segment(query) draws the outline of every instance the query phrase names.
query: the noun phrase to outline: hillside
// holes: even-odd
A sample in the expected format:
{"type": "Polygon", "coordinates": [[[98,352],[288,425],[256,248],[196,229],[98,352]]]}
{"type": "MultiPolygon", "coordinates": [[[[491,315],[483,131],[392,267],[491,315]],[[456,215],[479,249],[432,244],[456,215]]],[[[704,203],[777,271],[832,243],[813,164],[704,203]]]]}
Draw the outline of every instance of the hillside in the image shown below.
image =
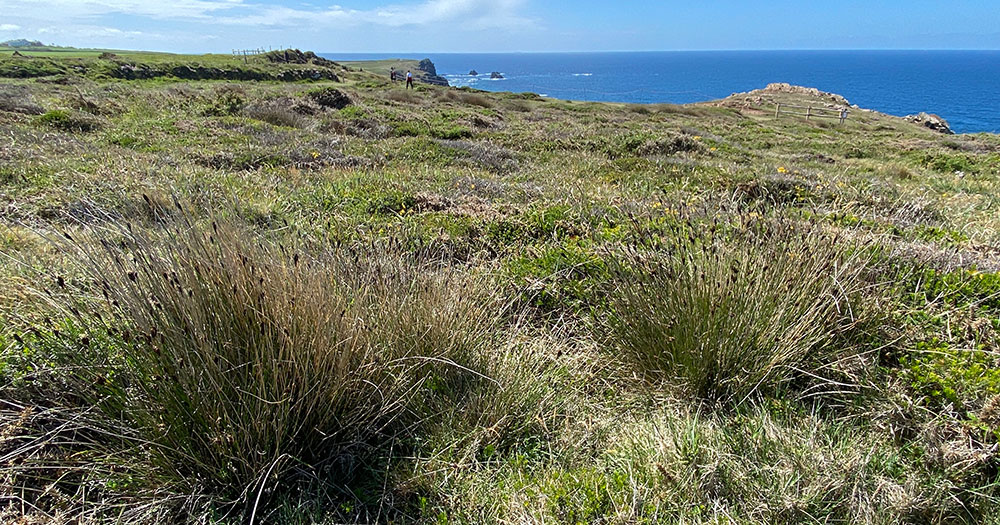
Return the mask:
{"type": "Polygon", "coordinates": [[[33,47],[38,48],[45,47],[43,43],[38,41],[31,41],[24,39],[16,39],[12,40],[8,40],[0,43],[0,47],[22,48],[33,47]]]}
{"type": "Polygon", "coordinates": [[[776,87],[699,105],[635,105],[552,100],[532,94],[492,93],[420,83],[411,91],[388,81],[387,67],[418,68],[411,62],[333,63],[299,52],[248,58],[115,52],[101,57],[0,57],[0,267],[0,521],[83,523],[495,523],[998,523],[1000,407],[1000,136],[948,135],[900,118],[852,107],[847,121],[774,113],[777,103],[838,111],[848,102],[817,91],[776,87]]]}
{"type": "MultiPolygon", "coordinates": [[[[156,79],[270,81],[338,80],[338,75],[348,70],[347,66],[321,58],[313,53],[290,49],[248,56],[211,54],[199,55],[180,55],[164,53],[46,47],[42,48],[17,48],[10,55],[0,52],[0,78],[51,78],[69,75],[94,80],[145,80],[156,79]]],[[[404,71],[412,70],[417,81],[438,85],[447,85],[447,80],[437,76],[429,60],[393,60],[387,61],[358,62],[351,65],[355,70],[364,71],[364,67],[388,77],[390,67],[394,66],[404,71]]]]}

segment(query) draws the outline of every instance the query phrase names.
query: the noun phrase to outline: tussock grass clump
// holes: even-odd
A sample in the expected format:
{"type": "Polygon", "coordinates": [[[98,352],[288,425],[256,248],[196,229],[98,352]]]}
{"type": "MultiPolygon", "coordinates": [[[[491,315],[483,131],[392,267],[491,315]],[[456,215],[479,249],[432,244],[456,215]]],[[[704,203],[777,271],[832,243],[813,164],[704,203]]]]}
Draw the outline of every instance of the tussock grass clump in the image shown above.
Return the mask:
{"type": "Polygon", "coordinates": [[[437,100],[455,102],[468,105],[486,108],[492,108],[493,104],[486,96],[476,93],[470,93],[458,90],[444,90],[439,92],[436,96],[437,100]]]}
{"type": "Polygon", "coordinates": [[[251,106],[243,109],[242,113],[247,117],[269,123],[275,126],[280,126],[292,128],[307,128],[310,122],[308,118],[291,109],[286,108],[273,105],[264,104],[251,106]]]}
{"type": "Polygon", "coordinates": [[[504,101],[504,107],[510,110],[520,112],[530,112],[534,110],[535,106],[530,102],[526,100],[516,99],[512,99],[504,101]]]}
{"type": "Polygon", "coordinates": [[[213,224],[212,230],[181,223],[162,237],[116,230],[95,248],[78,242],[79,254],[106,301],[126,342],[118,387],[105,405],[142,431],[144,438],[156,445],[149,450],[155,464],[170,477],[231,495],[252,489],[269,475],[282,475],[296,463],[320,470],[333,466],[347,472],[355,468],[355,460],[412,422],[411,408],[428,376],[455,373],[456,362],[488,349],[496,332],[497,308],[465,277],[379,250],[340,251],[312,258],[250,236],[236,227],[213,224]]]}
{"type": "Polygon", "coordinates": [[[618,279],[611,299],[613,312],[610,332],[614,347],[646,378],[656,383],[677,381],[694,396],[721,401],[739,401],[762,389],[774,388],[793,377],[797,366],[825,351],[839,329],[852,320],[851,299],[863,286],[861,275],[865,261],[837,246],[837,240],[817,231],[781,222],[767,225],[740,224],[731,231],[718,230],[700,235],[681,230],[659,253],[631,253],[624,267],[617,269],[618,279]]]}
{"type": "Polygon", "coordinates": [[[447,148],[461,151],[469,163],[499,174],[515,172],[519,164],[515,155],[508,149],[486,142],[473,142],[462,140],[455,140],[437,139],[436,143],[447,148]]]}
{"type": "Polygon", "coordinates": [[[422,104],[423,100],[421,97],[414,94],[410,91],[402,90],[390,90],[385,95],[386,99],[397,102],[409,104],[422,104]]]}

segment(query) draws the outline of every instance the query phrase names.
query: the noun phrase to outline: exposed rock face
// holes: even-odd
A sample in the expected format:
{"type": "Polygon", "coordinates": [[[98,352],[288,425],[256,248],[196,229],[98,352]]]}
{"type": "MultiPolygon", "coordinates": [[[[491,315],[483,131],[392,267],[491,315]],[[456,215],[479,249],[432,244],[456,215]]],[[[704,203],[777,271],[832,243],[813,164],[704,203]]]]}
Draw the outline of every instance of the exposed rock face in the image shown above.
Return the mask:
{"type": "Polygon", "coordinates": [[[324,58],[318,56],[312,51],[303,52],[297,49],[282,50],[269,52],[265,56],[270,62],[275,63],[310,64],[331,68],[340,66],[339,64],[324,58]]]}
{"type": "Polygon", "coordinates": [[[339,77],[329,69],[290,69],[274,73],[250,69],[225,69],[192,65],[177,65],[172,67],[156,65],[122,63],[111,74],[116,77],[130,80],[139,79],[149,79],[167,76],[191,80],[233,80],[250,81],[269,80],[290,81],[313,80],[328,80],[339,81],[339,77]]]}
{"type": "Polygon", "coordinates": [[[478,76],[478,72],[474,69],[469,72],[470,77],[471,76],[478,76]]]}
{"type": "Polygon", "coordinates": [[[922,112],[918,114],[903,117],[906,121],[920,125],[937,132],[944,134],[954,134],[946,120],[937,115],[922,112]]]}
{"type": "Polygon", "coordinates": [[[419,70],[427,73],[431,75],[437,76],[436,67],[430,59],[425,58],[418,63],[417,68],[419,70]]]}
{"type": "Polygon", "coordinates": [[[344,93],[336,89],[331,88],[327,88],[322,90],[312,92],[308,95],[320,106],[337,109],[342,109],[347,106],[352,104],[351,99],[344,93]]]}
{"type": "Polygon", "coordinates": [[[419,62],[416,69],[424,74],[420,78],[421,81],[429,84],[443,86],[449,86],[447,79],[438,75],[436,71],[436,67],[430,59],[425,58],[419,62]]]}
{"type": "Polygon", "coordinates": [[[493,71],[495,72],[491,72],[491,79],[504,79],[504,77],[501,73],[497,72],[493,71]]]}
{"type": "Polygon", "coordinates": [[[773,113],[776,104],[808,104],[816,108],[840,111],[852,108],[860,109],[851,105],[847,99],[840,95],[822,91],[815,88],[798,86],[785,83],[772,83],[763,88],[744,93],[735,93],[724,99],[711,103],[717,106],[762,111],[768,110],[773,113]]]}

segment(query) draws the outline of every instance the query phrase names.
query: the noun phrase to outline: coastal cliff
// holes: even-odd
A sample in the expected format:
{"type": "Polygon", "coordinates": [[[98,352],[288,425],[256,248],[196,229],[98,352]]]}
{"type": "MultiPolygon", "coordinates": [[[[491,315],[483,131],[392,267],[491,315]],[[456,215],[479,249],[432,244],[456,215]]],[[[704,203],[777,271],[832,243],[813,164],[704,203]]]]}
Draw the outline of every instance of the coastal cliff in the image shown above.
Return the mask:
{"type": "Polygon", "coordinates": [[[436,67],[430,59],[425,58],[417,64],[417,69],[425,74],[420,78],[423,82],[434,85],[445,86],[449,86],[449,82],[443,77],[437,74],[436,67]]]}

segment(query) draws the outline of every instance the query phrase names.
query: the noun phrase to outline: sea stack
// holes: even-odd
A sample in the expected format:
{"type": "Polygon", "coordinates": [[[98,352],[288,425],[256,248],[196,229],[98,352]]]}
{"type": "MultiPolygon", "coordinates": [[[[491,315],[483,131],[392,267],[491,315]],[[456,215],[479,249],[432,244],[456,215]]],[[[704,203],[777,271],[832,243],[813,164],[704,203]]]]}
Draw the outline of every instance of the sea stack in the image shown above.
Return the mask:
{"type": "Polygon", "coordinates": [[[470,77],[471,76],[478,76],[478,72],[474,69],[469,72],[470,77]]]}
{"type": "Polygon", "coordinates": [[[491,79],[504,79],[504,76],[500,73],[495,71],[491,73],[491,79]]]}

